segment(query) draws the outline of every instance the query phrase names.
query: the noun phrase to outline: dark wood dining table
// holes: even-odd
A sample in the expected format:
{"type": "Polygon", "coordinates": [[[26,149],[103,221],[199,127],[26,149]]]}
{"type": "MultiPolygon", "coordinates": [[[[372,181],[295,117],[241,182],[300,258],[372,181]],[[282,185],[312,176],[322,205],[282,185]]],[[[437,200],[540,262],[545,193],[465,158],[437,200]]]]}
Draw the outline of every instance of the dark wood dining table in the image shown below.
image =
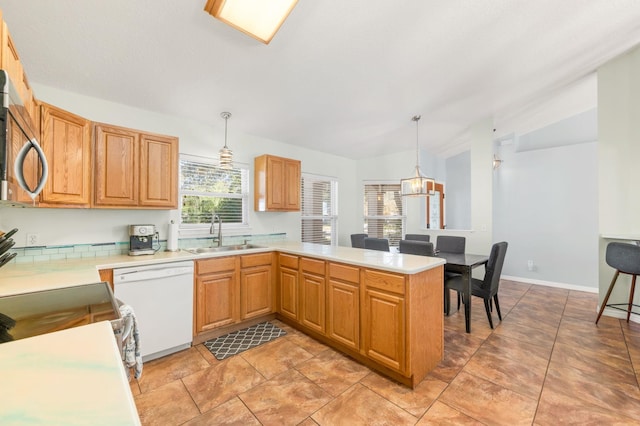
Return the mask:
{"type": "Polygon", "coordinates": [[[446,259],[445,270],[447,272],[458,273],[462,274],[463,279],[466,284],[464,288],[463,296],[466,303],[464,303],[466,332],[470,334],[471,302],[471,286],[472,270],[477,267],[485,265],[488,261],[489,257],[485,255],[469,254],[463,253],[438,252],[437,256],[446,259]]]}

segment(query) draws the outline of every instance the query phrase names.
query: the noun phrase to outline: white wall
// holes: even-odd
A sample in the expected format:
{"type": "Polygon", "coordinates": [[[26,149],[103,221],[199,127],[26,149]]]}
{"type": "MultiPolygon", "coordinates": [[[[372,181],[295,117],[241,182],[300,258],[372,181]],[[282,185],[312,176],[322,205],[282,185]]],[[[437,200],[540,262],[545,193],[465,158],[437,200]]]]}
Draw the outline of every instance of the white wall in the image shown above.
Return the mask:
{"type": "Polygon", "coordinates": [[[509,247],[503,270],[504,275],[541,283],[565,284],[569,287],[583,289],[597,289],[597,240],[597,206],[596,142],[521,152],[515,152],[516,144],[503,145],[498,151],[503,163],[494,173],[494,198],[493,211],[494,239],[509,241],[509,247]],[[530,271],[527,263],[531,259],[535,267],[530,271]]]}
{"type": "MultiPolygon", "coordinates": [[[[598,70],[598,119],[599,135],[598,158],[599,234],[604,235],[638,236],[640,232],[640,217],[638,213],[640,209],[639,185],[640,179],[640,144],[638,140],[640,133],[640,49],[636,49],[611,61],[598,70]]],[[[605,247],[611,240],[601,238],[599,246],[599,285],[600,301],[604,296],[615,271],[605,263],[605,247]]],[[[627,300],[629,293],[629,276],[621,276],[608,303],[619,303],[627,300]]],[[[636,291],[635,304],[640,303],[640,292],[636,291]]]]}
{"type": "MultiPolygon", "coordinates": [[[[249,223],[252,228],[245,233],[259,234],[264,233],[285,232],[290,239],[300,239],[300,212],[277,213],[253,212],[253,157],[266,153],[299,159],[302,163],[302,171],[322,175],[337,177],[339,181],[339,208],[342,213],[338,227],[340,231],[347,232],[358,225],[358,217],[347,212],[362,211],[361,200],[352,196],[357,186],[355,161],[270,140],[234,132],[233,121],[241,118],[241,112],[237,112],[229,121],[228,145],[234,151],[234,161],[249,164],[251,171],[249,223]]],[[[177,211],[73,209],[20,209],[2,208],[0,212],[0,229],[20,228],[20,233],[15,240],[17,246],[23,245],[26,233],[39,233],[42,245],[55,245],[79,243],[96,243],[128,240],[126,225],[138,223],[150,223],[158,226],[161,240],[166,238],[166,226],[170,219],[179,219],[177,211]]],[[[180,140],[180,153],[216,157],[224,142],[224,120],[220,119],[220,126],[216,127],[184,118],[168,116],[77,94],[46,86],[34,84],[34,91],[39,99],[94,121],[103,122],[146,131],[177,136],[180,140]]],[[[341,243],[345,243],[349,234],[340,236],[341,243]]]]}

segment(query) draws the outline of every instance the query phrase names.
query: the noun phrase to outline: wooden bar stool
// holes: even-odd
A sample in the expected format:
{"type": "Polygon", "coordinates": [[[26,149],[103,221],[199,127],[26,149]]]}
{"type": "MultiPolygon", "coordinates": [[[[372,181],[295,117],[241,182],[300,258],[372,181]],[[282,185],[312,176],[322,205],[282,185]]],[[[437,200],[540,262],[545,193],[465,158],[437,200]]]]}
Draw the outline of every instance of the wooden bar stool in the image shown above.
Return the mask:
{"type": "Polygon", "coordinates": [[[609,307],[627,312],[627,316],[626,321],[629,322],[630,316],[633,307],[640,307],[640,305],[633,304],[634,295],[636,280],[636,276],[640,274],[640,246],[631,244],[623,243],[613,242],[608,244],[606,251],[606,263],[610,266],[616,269],[616,270],[600,309],[596,321],[597,324],[605,308],[609,307]],[[610,296],[620,273],[632,275],[632,281],[628,303],[623,303],[607,304],[608,300],[610,296]],[[625,306],[626,308],[622,308],[619,306],[625,306]]]}

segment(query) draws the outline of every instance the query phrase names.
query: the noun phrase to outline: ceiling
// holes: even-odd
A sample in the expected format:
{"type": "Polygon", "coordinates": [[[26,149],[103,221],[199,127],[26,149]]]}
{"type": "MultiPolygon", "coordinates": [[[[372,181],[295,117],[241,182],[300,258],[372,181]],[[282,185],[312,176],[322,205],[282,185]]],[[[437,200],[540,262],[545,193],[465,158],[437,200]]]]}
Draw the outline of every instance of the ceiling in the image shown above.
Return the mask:
{"type": "Polygon", "coordinates": [[[144,109],[198,120],[222,127],[221,111],[230,111],[229,141],[235,131],[357,159],[415,148],[415,126],[410,117],[420,113],[420,147],[440,151],[479,119],[504,115],[551,94],[594,72],[597,67],[640,43],[640,0],[408,0],[397,2],[378,0],[300,0],[272,42],[267,46],[219,22],[203,11],[206,0],[29,0],[2,0],[0,5],[31,81],[144,109]]]}

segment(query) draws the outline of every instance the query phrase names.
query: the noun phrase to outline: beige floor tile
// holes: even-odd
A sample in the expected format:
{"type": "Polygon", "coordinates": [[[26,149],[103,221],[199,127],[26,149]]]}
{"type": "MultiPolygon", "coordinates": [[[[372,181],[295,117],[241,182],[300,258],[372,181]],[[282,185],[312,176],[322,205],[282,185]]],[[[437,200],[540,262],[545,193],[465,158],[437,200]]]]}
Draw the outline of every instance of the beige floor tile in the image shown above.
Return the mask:
{"type": "Polygon", "coordinates": [[[129,385],[133,396],[139,395],[141,392],[137,379],[134,379],[133,376],[132,376],[129,382],[129,385]]]}
{"type": "Polygon", "coordinates": [[[331,396],[320,387],[309,380],[296,370],[289,370],[239,395],[240,398],[263,425],[297,425],[331,400],[331,396]]]}
{"type": "Polygon", "coordinates": [[[463,372],[479,377],[533,399],[537,399],[541,392],[549,360],[550,351],[544,348],[513,339],[492,335],[480,348],[463,368],[463,372]]]}
{"type": "Polygon", "coordinates": [[[484,424],[438,401],[437,400],[415,426],[435,425],[442,426],[456,426],[460,425],[477,426],[483,425],[484,424]]]}
{"type": "Polygon", "coordinates": [[[184,426],[208,426],[212,425],[223,426],[259,426],[260,422],[255,417],[239,398],[236,397],[208,411],[202,415],[184,424],[184,426]]]}
{"type": "Polygon", "coordinates": [[[544,390],[552,391],[558,394],[566,394],[587,404],[595,405],[631,418],[640,419],[640,390],[637,383],[635,385],[619,382],[615,378],[604,375],[587,373],[579,369],[551,361],[545,382],[544,390]]]}
{"type": "Polygon", "coordinates": [[[195,347],[202,356],[210,365],[214,365],[220,362],[222,362],[221,361],[215,358],[215,357],[204,344],[199,344],[195,346],[195,347]]]}
{"type": "Polygon", "coordinates": [[[359,382],[381,396],[413,415],[419,417],[423,415],[427,409],[440,395],[447,385],[447,383],[431,377],[426,378],[413,389],[397,383],[376,373],[372,373],[359,382]]]}
{"type": "Polygon", "coordinates": [[[313,355],[317,355],[330,348],[329,347],[302,333],[298,331],[296,331],[287,336],[287,340],[288,340],[300,347],[306,351],[313,355]]]}
{"type": "Polygon", "coordinates": [[[417,421],[416,417],[403,410],[361,384],[356,384],[312,415],[312,419],[320,425],[366,425],[371,426],[394,425],[414,425],[417,421]]]}
{"type": "Polygon", "coordinates": [[[200,412],[183,384],[179,379],[170,383],[135,397],[135,402],[141,422],[143,426],[152,425],[158,425],[160,426],[181,424],[200,415],[200,412]]]}
{"type": "Polygon", "coordinates": [[[139,380],[140,392],[144,393],[163,385],[209,367],[209,364],[195,347],[186,350],[178,352],[162,358],[145,363],[143,369],[143,373],[139,380]]]}
{"type": "Polygon", "coordinates": [[[269,379],[313,357],[313,355],[287,339],[280,338],[271,342],[241,353],[240,356],[248,362],[266,378],[269,379]]]}
{"type": "Polygon", "coordinates": [[[445,330],[445,334],[444,355],[443,359],[429,375],[445,382],[449,382],[460,372],[463,367],[482,344],[483,340],[471,334],[466,333],[463,331],[453,331],[445,330]]]}
{"type": "Polygon", "coordinates": [[[186,377],[182,379],[187,389],[200,410],[200,411],[205,412],[235,397],[240,393],[252,388],[260,383],[266,381],[264,377],[242,358],[238,356],[233,356],[220,363],[186,377]]]}
{"type": "Polygon", "coordinates": [[[532,323],[528,321],[522,321],[510,316],[494,331],[493,335],[506,337],[533,344],[540,347],[543,347],[549,351],[553,348],[557,331],[557,327],[541,324],[532,323]]]}
{"type": "Polygon", "coordinates": [[[352,385],[370,374],[371,370],[359,363],[331,349],[327,349],[315,357],[297,365],[296,369],[310,380],[322,388],[333,396],[339,395],[352,385]]]}
{"type": "Polygon", "coordinates": [[[530,425],[533,420],[538,400],[527,397],[481,378],[476,377],[463,371],[455,378],[443,393],[439,400],[444,403],[468,416],[487,424],[500,425],[530,425]]]}
{"type": "Polygon", "coordinates": [[[605,409],[599,406],[593,404],[589,404],[566,393],[558,393],[549,389],[545,389],[542,393],[535,419],[534,424],[541,426],[574,425],[638,425],[640,421],[636,418],[630,418],[620,414],[615,411],[605,409]]]}

